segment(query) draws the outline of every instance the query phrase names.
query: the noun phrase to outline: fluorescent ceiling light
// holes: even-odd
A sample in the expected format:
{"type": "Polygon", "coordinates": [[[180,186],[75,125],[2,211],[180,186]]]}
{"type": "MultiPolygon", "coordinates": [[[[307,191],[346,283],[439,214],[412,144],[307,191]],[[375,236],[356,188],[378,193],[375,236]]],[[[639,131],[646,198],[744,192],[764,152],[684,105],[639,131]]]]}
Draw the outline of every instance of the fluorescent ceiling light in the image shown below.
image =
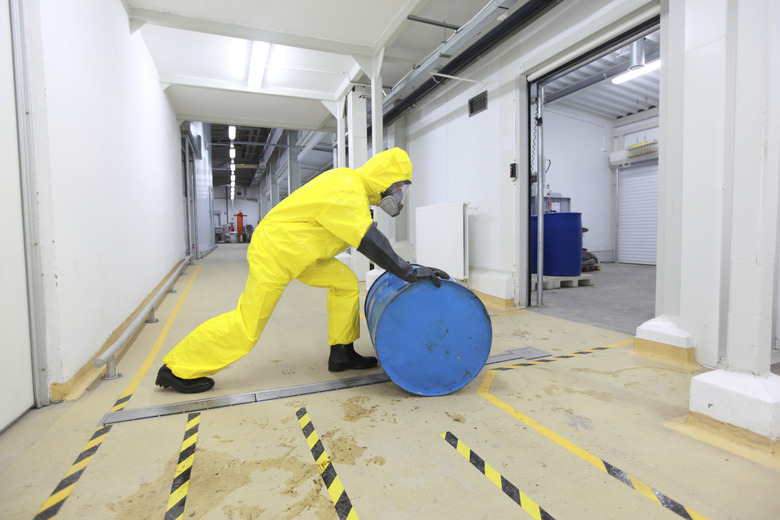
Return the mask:
{"type": "Polygon", "coordinates": [[[236,153],[236,152],[235,148],[231,147],[229,150],[229,156],[231,159],[235,159],[236,153]]]}
{"type": "Polygon", "coordinates": [[[621,84],[627,81],[631,80],[660,68],[661,64],[661,60],[659,59],[648,63],[643,67],[633,69],[612,78],[612,82],[615,84],[621,84]]]}
{"type": "Polygon", "coordinates": [[[269,52],[270,48],[270,43],[254,41],[252,47],[248,77],[248,86],[251,88],[260,88],[262,84],[269,52]]]}
{"type": "Polygon", "coordinates": [[[234,172],[236,167],[235,164],[236,163],[231,162],[230,168],[232,172],[234,172]]]}
{"type": "Polygon", "coordinates": [[[236,135],[236,127],[234,126],[229,126],[228,128],[229,138],[231,141],[235,139],[236,135]]]}

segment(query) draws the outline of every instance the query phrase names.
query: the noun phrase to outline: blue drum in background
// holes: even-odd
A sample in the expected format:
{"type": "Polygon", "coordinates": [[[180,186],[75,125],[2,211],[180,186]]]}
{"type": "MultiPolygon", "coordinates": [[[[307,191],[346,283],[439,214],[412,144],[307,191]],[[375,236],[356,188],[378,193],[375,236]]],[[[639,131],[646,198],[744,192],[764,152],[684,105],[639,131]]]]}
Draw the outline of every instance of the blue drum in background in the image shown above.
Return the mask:
{"type": "Polygon", "coordinates": [[[435,396],[450,394],[468,384],[481,370],[489,356],[492,339],[492,326],[484,305],[469,289],[452,280],[442,280],[439,289],[431,282],[408,283],[385,271],[373,284],[368,292],[365,303],[365,313],[371,338],[382,367],[392,381],[405,390],[418,395],[435,396]]]}
{"type": "MultiPolygon", "coordinates": [[[[544,242],[543,275],[552,276],[580,276],[582,272],[582,222],[581,213],[577,212],[544,213],[544,242]]],[[[530,248],[531,273],[537,273],[537,215],[531,215],[530,248]]]]}

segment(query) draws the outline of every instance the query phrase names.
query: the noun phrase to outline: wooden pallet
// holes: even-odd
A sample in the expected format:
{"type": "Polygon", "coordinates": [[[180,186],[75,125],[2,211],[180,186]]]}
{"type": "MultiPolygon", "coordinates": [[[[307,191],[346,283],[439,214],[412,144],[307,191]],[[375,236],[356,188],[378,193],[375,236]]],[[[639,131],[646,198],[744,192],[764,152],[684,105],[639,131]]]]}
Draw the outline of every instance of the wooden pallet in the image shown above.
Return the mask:
{"type": "MultiPolygon", "coordinates": [[[[570,277],[556,276],[543,276],[543,289],[546,290],[564,288],[570,288],[582,286],[593,286],[594,284],[593,275],[587,274],[581,274],[583,275],[570,277]]],[[[532,290],[536,290],[537,282],[535,274],[532,274],[532,290]]]]}

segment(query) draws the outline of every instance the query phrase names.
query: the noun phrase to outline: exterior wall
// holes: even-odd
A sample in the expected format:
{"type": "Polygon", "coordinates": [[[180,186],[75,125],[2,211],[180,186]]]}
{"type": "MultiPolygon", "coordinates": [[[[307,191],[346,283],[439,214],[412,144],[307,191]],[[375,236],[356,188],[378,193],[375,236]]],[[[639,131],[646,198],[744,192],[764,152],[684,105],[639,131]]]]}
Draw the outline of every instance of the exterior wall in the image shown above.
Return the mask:
{"type": "Polygon", "coordinates": [[[114,330],[128,317],[183,256],[182,181],[179,133],[175,113],[161,88],[156,69],[139,35],[129,33],[127,16],[120,1],[84,0],[66,2],[39,0],[26,3],[30,52],[35,164],[37,179],[46,326],[47,373],[50,383],[62,383],[73,377],[100,349],[114,330]]]}

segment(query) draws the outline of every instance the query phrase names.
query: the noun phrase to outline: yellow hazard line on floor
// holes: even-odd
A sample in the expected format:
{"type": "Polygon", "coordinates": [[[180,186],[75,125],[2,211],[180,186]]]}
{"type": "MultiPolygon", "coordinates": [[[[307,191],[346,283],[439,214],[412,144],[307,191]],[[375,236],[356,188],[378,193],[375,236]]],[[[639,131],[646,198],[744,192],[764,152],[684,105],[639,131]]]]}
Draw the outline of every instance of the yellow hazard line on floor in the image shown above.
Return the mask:
{"type": "Polygon", "coordinates": [[[526,309],[514,309],[516,310],[497,312],[491,314],[494,316],[503,316],[520,313],[529,311],[526,309]]]}
{"type": "MultiPolygon", "coordinates": [[[[155,360],[185,300],[202,265],[195,266],[195,268],[186,286],[153,346],[143,363],[127,387],[120,396],[120,400],[126,397],[129,401],[129,398],[135,391],[155,360]]],[[[112,412],[117,410],[111,409],[112,412]]]]}
{"type": "Polygon", "coordinates": [[[521,506],[534,520],[554,520],[554,518],[498,472],[456,437],[455,435],[448,431],[440,435],[466,459],[517,504],[521,506]]]}
{"type": "Polygon", "coordinates": [[[306,409],[303,407],[296,409],[296,415],[305,438],[333,503],[340,520],[357,520],[358,518],[349,498],[315,429],[306,409]]]}
{"type": "Polygon", "coordinates": [[[196,412],[188,414],[188,419],[178,461],[164,518],[166,520],[177,520],[183,517],[183,516],[194,457],[200,421],[200,412],[196,412]]]}
{"type": "MultiPolygon", "coordinates": [[[[39,520],[47,520],[55,517],[83,473],[111,428],[111,425],[98,428],[66,474],[39,510],[34,519],[39,520]]],[[[126,405],[156,357],[189,291],[200,268],[199,264],[193,272],[187,285],[145,361],[130,383],[111,408],[111,412],[122,410],[126,405]]]]}
{"type": "MultiPolygon", "coordinates": [[[[501,369],[492,369],[486,373],[478,389],[478,394],[516,419],[597,468],[615,478],[683,518],[690,520],[706,520],[705,517],[689,509],[646,484],[596,456],[515,409],[489,392],[494,379],[501,369]]],[[[580,352],[588,353],[629,343],[628,341],[616,344],[580,352]]],[[[568,355],[550,359],[564,359],[574,356],[568,355]]],[[[514,368],[540,363],[525,363],[514,368]]]]}

